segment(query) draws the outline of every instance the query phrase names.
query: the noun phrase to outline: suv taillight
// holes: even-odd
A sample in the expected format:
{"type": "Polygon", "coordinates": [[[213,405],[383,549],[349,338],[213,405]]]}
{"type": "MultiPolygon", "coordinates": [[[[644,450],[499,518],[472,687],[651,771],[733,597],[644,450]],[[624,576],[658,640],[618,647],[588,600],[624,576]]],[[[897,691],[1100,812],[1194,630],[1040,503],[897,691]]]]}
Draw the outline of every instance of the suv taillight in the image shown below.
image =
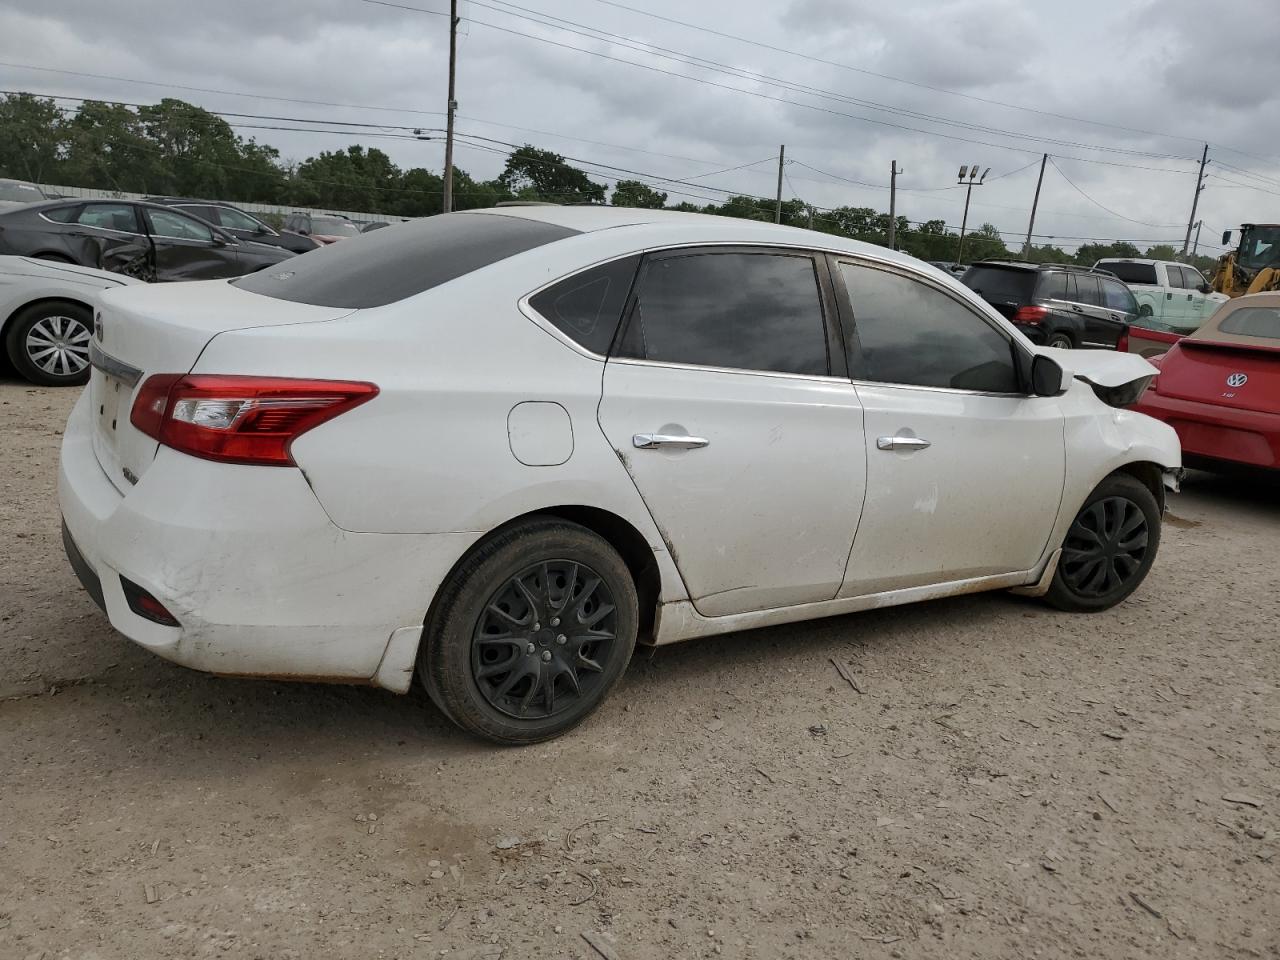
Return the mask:
{"type": "Polygon", "coordinates": [[[232,463],[285,466],[295,465],[289,449],[294,438],[377,395],[378,387],[366,382],[223,375],[188,375],[162,374],[149,377],[139,390],[131,412],[130,422],[145,434],[174,449],[201,458],[232,463]]]}
{"type": "Polygon", "coordinates": [[[1048,312],[1046,307],[1035,305],[1026,305],[1018,308],[1012,318],[1012,322],[1016,324],[1037,324],[1042,322],[1046,317],[1048,312]]]}

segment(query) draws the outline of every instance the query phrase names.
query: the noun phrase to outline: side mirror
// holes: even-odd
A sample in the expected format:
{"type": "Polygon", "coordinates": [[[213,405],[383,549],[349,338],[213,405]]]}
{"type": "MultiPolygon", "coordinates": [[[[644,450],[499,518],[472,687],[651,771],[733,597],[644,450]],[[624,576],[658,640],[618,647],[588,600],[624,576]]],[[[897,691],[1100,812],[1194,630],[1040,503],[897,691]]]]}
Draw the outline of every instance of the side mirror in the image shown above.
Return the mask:
{"type": "Polygon", "coordinates": [[[272,232],[266,224],[259,223],[255,231],[255,235],[261,236],[270,234],[272,232]]]}
{"type": "Polygon", "coordinates": [[[1221,245],[1225,247],[1231,245],[1232,231],[1228,230],[1223,232],[1221,239],[1221,245]]]}
{"type": "Polygon", "coordinates": [[[1199,285],[1198,290],[1201,294],[1206,294],[1210,293],[1212,289],[1209,283],[1206,282],[1199,285]]]}
{"type": "Polygon", "coordinates": [[[1049,397],[1059,396],[1065,392],[1063,385],[1064,371],[1060,365],[1047,356],[1037,354],[1033,359],[1031,367],[1031,391],[1034,396],[1049,397]]]}
{"type": "Polygon", "coordinates": [[[224,247],[228,245],[228,241],[226,237],[216,233],[213,233],[211,242],[214,247],[224,247]]]}

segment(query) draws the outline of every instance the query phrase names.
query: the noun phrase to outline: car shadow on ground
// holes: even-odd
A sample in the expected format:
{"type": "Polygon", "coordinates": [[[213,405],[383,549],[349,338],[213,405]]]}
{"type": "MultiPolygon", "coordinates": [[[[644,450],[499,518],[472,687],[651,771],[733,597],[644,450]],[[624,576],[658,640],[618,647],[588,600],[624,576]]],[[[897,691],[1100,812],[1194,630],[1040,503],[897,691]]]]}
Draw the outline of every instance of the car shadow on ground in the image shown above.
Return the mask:
{"type": "MultiPolygon", "coordinates": [[[[1214,505],[1235,508],[1256,508],[1261,512],[1274,516],[1280,516],[1280,471],[1268,471],[1257,469],[1224,467],[1213,472],[1197,469],[1189,470],[1181,485],[1181,496],[1192,495],[1211,501],[1214,505]]],[[[1171,509],[1177,514],[1177,496],[1170,500],[1171,509]]]]}

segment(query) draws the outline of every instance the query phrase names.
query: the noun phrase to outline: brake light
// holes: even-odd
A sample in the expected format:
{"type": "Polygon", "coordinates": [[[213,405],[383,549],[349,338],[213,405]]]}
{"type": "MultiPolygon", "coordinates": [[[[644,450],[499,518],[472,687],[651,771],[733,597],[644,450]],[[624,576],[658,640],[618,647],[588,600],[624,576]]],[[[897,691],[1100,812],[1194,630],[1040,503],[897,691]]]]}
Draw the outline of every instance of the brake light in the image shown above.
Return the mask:
{"type": "Polygon", "coordinates": [[[1126,326],[1122,332],[1117,342],[1116,347],[1117,352],[1129,352],[1129,328],[1126,326]]]}
{"type": "Polygon", "coordinates": [[[1046,317],[1048,312],[1046,307],[1035,305],[1026,305],[1018,308],[1012,318],[1012,322],[1016,324],[1037,324],[1042,322],[1046,317]]]}
{"type": "Polygon", "coordinates": [[[291,442],[303,433],[377,396],[378,387],[366,382],[223,375],[185,375],[164,374],[151,376],[140,388],[129,419],[143,433],[176,450],[205,459],[233,463],[286,466],[295,465],[290,453],[291,442]]]}

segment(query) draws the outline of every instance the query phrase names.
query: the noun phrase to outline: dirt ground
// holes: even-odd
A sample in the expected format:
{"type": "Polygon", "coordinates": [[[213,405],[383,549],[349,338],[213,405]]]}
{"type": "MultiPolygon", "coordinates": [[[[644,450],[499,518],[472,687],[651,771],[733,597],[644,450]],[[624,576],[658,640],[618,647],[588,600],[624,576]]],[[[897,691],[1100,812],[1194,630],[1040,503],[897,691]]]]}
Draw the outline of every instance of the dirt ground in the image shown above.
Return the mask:
{"type": "Polygon", "coordinates": [[[1193,476],[1172,503],[1159,561],[1137,596],[1105,615],[1067,615],[1007,594],[981,595],[742,634],[639,654],[615,694],[591,720],[563,740],[524,750],[495,749],[456,732],[420,694],[402,697],[374,689],[228,680],[197,674],[154,658],[113,632],[76,582],[62,554],[55,492],[58,434],[77,391],[44,390],[0,380],[0,958],[589,958],[831,958],[1280,957],[1280,483],[1193,476]],[[848,663],[860,693],[840,678],[831,658],[848,663]]]}

